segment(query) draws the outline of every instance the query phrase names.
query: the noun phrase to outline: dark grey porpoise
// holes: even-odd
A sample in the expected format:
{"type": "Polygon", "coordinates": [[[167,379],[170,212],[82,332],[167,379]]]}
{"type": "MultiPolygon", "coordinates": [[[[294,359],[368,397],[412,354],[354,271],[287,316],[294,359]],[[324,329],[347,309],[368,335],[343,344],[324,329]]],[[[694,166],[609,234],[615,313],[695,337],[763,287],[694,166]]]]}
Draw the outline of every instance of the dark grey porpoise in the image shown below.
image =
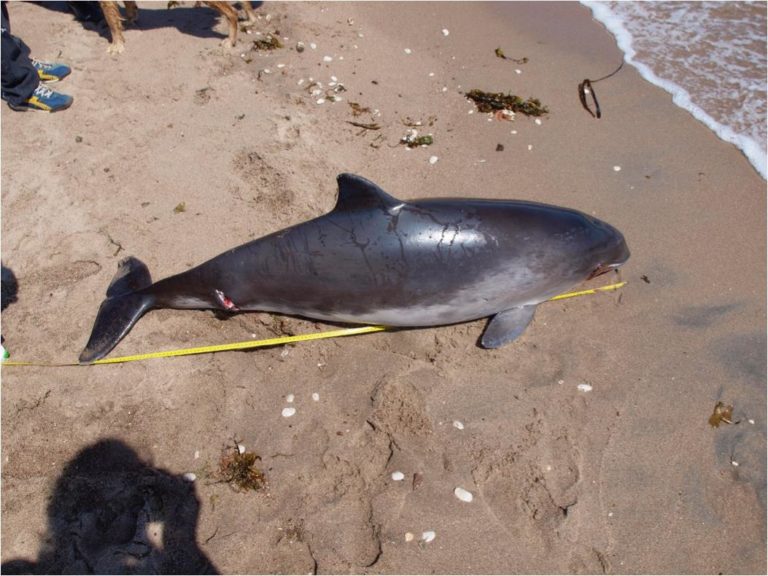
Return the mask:
{"type": "Polygon", "coordinates": [[[79,360],[88,363],[107,355],[145,312],[152,308],[213,309],[224,311],[270,311],[333,322],[408,327],[444,325],[493,316],[480,341],[485,348],[496,348],[517,338],[526,328],[538,304],[590,278],[622,265],[630,255],[622,234],[611,226],[579,211],[530,202],[471,199],[431,199],[406,202],[394,198],[363,177],[341,173],[337,205],[330,213],[236,247],[194,268],[153,284],[146,266],[134,257],[123,260],[100,308],[88,343],[79,360]]]}

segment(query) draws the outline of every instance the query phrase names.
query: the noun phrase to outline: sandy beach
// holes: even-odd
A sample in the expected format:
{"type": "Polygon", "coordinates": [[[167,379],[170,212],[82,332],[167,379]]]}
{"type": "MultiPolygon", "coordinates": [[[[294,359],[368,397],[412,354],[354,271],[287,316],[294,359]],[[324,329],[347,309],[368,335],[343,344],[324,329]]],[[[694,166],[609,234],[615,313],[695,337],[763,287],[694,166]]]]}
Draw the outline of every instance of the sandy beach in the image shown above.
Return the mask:
{"type": "MultiPolygon", "coordinates": [[[[577,85],[613,72],[623,58],[611,36],[577,3],[263,3],[251,34],[242,33],[234,50],[220,47],[227,28],[214,11],[188,3],[169,11],[164,3],[140,3],[139,23],[125,28],[126,52],[110,57],[106,33],[86,28],[68,13],[25,2],[9,5],[13,33],[23,38],[36,58],[68,62],[74,72],[55,88],[75,97],[71,109],[55,114],[2,110],[2,334],[13,361],[76,362],[119,261],[130,254],[145,262],[155,279],[181,272],[239,244],[325,213],[335,205],[337,173],[356,172],[400,199],[449,196],[530,200],[577,208],[621,229],[633,254],[620,273],[628,284],[618,292],[543,304],[521,339],[495,351],[477,347],[485,320],[447,327],[396,331],[264,349],[90,367],[3,367],[2,372],[2,559],[4,572],[133,573],[766,573],[766,183],[735,147],[722,141],[629,66],[595,86],[604,117],[597,121],[580,106],[577,85]],[[538,122],[519,113],[511,123],[479,113],[463,93],[474,88],[538,98],[551,111],[538,122]],[[259,490],[236,490],[221,473],[222,456],[232,458],[238,444],[255,454],[267,484],[259,490]],[[398,142],[418,120],[433,145],[410,150],[398,142]],[[714,429],[708,421],[718,401],[734,407],[729,421],[714,429]],[[284,47],[256,51],[253,41],[273,32],[284,47]],[[473,494],[471,503],[455,497],[457,486],[473,494]]],[[[115,356],[319,331],[332,325],[258,312],[221,320],[208,311],[157,310],[140,320],[113,352],[115,356]]],[[[615,280],[604,276],[584,284],[592,288],[615,280]]]]}

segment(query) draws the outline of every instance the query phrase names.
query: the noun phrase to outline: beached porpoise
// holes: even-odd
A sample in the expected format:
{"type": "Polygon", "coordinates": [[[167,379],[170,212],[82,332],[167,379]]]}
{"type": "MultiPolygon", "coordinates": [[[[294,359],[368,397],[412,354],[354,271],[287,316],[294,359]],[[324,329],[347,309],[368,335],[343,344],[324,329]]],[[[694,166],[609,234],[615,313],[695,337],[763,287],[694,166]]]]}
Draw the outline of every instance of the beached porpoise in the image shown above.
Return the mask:
{"type": "Polygon", "coordinates": [[[343,173],[337,177],[339,190],[336,206],[329,213],[241,245],[187,271],[153,283],[146,266],[133,256],[122,260],[98,312],[90,339],[78,360],[87,364],[108,354],[147,310],[158,308],[275,312],[332,322],[407,327],[447,325],[492,316],[480,342],[483,347],[496,348],[517,338],[527,327],[538,304],[590,278],[622,265],[630,256],[623,235],[611,225],[576,210],[525,201],[458,198],[402,201],[362,177],[343,173]]]}

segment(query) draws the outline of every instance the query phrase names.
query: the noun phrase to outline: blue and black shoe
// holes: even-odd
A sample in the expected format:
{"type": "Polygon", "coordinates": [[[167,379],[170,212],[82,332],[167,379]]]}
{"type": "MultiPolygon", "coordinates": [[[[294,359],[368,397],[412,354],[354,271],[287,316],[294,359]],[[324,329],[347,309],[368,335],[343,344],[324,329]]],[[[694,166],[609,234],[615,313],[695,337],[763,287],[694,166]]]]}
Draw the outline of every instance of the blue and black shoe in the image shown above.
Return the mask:
{"type": "Polygon", "coordinates": [[[56,112],[67,108],[73,103],[73,97],[52,91],[41,83],[35,90],[32,96],[24,102],[20,104],[13,104],[8,102],[9,107],[14,110],[21,111],[25,111],[30,109],[51,112],[56,112]]]}
{"type": "Polygon", "coordinates": [[[41,81],[46,82],[57,82],[68,76],[71,72],[71,68],[63,64],[57,63],[48,63],[32,59],[32,63],[38,74],[41,81]]]}

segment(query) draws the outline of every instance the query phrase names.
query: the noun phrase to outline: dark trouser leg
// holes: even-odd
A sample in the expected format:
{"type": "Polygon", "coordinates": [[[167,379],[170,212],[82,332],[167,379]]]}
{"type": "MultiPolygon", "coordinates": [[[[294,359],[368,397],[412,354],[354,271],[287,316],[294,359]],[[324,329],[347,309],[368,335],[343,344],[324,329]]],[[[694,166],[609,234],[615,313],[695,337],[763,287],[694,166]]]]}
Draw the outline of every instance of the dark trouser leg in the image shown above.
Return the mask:
{"type": "Polygon", "coordinates": [[[21,104],[30,98],[39,84],[39,78],[36,70],[31,63],[29,47],[20,39],[11,35],[6,3],[2,1],[2,66],[1,70],[2,98],[15,105],[21,104]]]}

